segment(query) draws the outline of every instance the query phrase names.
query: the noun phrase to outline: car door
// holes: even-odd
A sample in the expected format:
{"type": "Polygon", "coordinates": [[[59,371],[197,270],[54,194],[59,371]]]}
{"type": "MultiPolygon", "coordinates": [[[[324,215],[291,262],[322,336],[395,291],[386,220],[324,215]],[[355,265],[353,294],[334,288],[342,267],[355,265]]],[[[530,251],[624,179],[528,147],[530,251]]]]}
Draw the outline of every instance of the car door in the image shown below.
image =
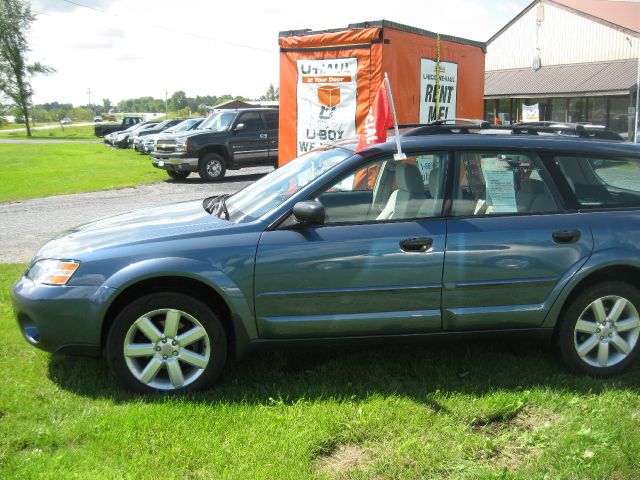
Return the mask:
{"type": "Polygon", "coordinates": [[[327,220],[321,225],[285,225],[263,233],[258,245],[255,270],[255,304],[258,329],[262,338],[291,338],[407,334],[441,330],[440,302],[446,230],[446,223],[441,217],[441,188],[447,153],[410,158],[402,168],[392,157],[382,158],[369,165],[354,170],[331,183],[314,197],[324,205],[327,220]],[[381,217],[390,202],[395,204],[394,214],[381,217]],[[408,178],[398,181],[399,170],[408,178]],[[428,187],[429,183],[434,185],[432,196],[428,187]]]}
{"type": "Polygon", "coordinates": [[[257,163],[268,161],[268,134],[261,115],[259,111],[249,111],[247,112],[241,112],[237,117],[233,126],[234,134],[229,142],[232,150],[234,161],[240,164],[247,163],[257,163]]]}
{"type": "Polygon", "coordinates": [[[278,157],[278,147],[279,125],[278,112],[274,110],[269,110],[262,112],[267,129],[268,141],[268,148],[269,150],[268,155],[270,161],[277,165],[278,157]]]}
{"type": "Polygon", "coordinates": [[[443,325],[445,330],[466,330],[500,328],[535,327],[541,325],[551,302],[558,290],[586,261],[593,247],[592,233],[582,214],[563,212],[562,203],[547,172],[536,154],[528,152],[489,151],[459,152],[456,157],[451,218],[447,222],[447,244],[443,278],[443,325]]]}

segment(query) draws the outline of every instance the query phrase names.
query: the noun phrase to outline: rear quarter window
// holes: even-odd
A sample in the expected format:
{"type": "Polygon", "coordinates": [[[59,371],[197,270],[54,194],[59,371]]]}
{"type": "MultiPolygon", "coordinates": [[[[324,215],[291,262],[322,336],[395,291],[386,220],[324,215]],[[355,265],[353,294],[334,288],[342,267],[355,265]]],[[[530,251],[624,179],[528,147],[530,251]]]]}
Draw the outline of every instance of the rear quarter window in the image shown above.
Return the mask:
{"type": "Polygon", "coordinates": [[[640,207],[640,159],[626,158],[589,157],[577,156],[558,156],[555,160],[572,191],[578,204],[582,208],[625,207],[640,207]]]}

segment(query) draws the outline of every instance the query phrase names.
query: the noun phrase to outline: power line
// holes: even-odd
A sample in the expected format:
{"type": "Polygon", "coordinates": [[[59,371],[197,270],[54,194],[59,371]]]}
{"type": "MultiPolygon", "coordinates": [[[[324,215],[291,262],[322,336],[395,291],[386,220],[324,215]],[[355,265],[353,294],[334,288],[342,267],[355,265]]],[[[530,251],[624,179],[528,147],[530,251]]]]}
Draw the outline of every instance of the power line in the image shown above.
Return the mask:
{"type": "Polygon", "coordinates": [[[94,11],[102,14],[112,16],[127,21],[171,32],[204,40],[212,41],[218,43],[231,46],[270,53],[278,53],[277,51],[233,42],[226,41],[189,32],[179,30],[164,26],[141,21],[117,14],[108,12],[99,8],[77,2],[70,0],[62,0],[63,2],[94,11]]]}

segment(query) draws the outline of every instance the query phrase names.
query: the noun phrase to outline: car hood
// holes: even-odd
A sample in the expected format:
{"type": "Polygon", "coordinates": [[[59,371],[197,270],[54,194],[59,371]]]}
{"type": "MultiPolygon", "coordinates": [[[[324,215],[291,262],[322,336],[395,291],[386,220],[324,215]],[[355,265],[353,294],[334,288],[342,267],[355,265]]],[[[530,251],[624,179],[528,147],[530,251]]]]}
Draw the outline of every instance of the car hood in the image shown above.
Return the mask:
{"type": "Polygon", "coordinates": [[[35,256],[34,260],[45,258],[82,259],[83,255],[100,249],[137,244],[160,239],[174,238],[198,232],[206,232],[233,227],[235,224],[207,213],[202,206],[202,201],[198,200],[157,207],[131,211],[76,227],[45,244],[35,256]]]}
{"type": "Polygon", "coordinates": [[[186,138],[195,136],[200,135],[207,135],[219,133],[224,133],[227,131],[223,132],[214,132],[210,130],[198,129],[194,130],[188,131],[172,135],[173,138],[179,137],[182,138],[186,138]]]}

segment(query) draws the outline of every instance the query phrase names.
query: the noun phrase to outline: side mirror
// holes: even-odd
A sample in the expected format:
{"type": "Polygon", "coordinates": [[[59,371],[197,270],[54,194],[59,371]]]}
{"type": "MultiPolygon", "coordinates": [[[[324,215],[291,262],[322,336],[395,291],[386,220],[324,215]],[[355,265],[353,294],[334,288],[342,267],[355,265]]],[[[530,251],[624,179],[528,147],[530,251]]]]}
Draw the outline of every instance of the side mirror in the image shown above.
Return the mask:
{"type": "Polygon", "coordinates": [[[245,129],[245,125],[244,123],[240,123],[236,125],[234,129],[235,131],[239,131],[245,129]]]}
{"type": "Polygon", "coordinates": [[[320,225],[324,223],[325,219],[325,210],[323,205],[317,201],[303,201],[295,204],[293,208],[293,215],[300,224],[307,225],[320,225]]]}

